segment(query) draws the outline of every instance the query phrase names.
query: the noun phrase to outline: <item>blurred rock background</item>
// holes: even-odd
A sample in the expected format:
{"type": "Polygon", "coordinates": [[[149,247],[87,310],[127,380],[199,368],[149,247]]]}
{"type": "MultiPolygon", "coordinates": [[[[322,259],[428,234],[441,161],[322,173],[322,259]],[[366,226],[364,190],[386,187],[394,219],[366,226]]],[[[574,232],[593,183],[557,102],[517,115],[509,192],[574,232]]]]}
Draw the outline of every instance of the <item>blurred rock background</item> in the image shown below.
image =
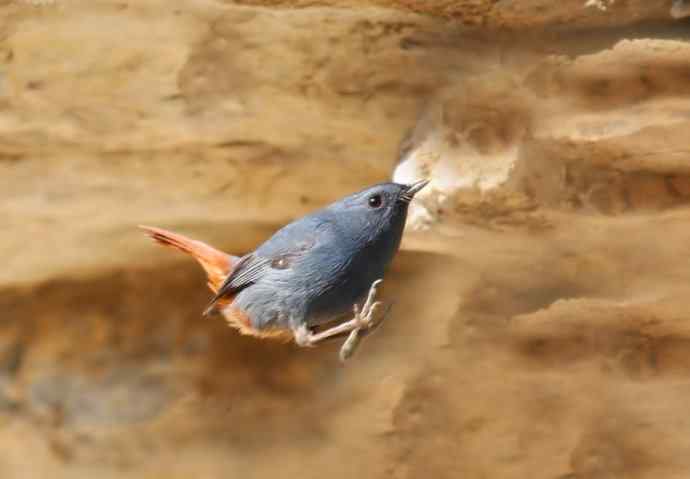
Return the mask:
{"type": "Polygon", "coordinates": [[[690,61],[690,24],[683,1],[639,0],[267,0],[217,1],[0,0],[0,425],[0,478],[430,477],[584,479],[690,477],[690,61]],[[246,252],[284,223],[363,186],[393,177],[400,181],[429,176],[433,182],[412,211],[404,245],[385,282],[384,295],[395,303],[392,317],[345,368],[337,364],[337,345],[307,350],[240,337],[221,322],[199,317],[208,297],[201,272],[190,259],[152,245],[135,227],[142,223],[171,228],[236,253],[246,252]]]}

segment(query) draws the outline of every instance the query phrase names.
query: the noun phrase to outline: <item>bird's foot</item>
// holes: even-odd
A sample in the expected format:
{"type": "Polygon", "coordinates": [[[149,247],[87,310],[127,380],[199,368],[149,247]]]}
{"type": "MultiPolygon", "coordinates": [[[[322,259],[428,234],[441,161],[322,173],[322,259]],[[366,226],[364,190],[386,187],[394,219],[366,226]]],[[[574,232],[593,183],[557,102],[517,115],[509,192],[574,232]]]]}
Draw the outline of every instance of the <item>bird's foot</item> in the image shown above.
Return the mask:
{"type": "Polygon", "coordinates": [[[379,301],[375,301],[378,287],[383,281],[380,279],[373,282],[370,288],[367,298],[360,311],[358,304],[353,305],[354,315],[353,321],[357,330],[368,329],[374,322],[374,313],[377,308],[383,305],[383,303],[379,301]]]}
{"type": "Polygon", "coordinates": [[[378,328],[386,318],[390,310],[390,305],[377,321],[374,315],[377,308],[384,304],[379,301],[375,301],[378,286],[382,283],[381,279],[372,282],[367,298],[360,311],[357,304],[354,305],[354,318],[352,321],[355,326],[351,331],[346,340],[341,347],[339,354],[340,359],[343,363],[352,356],[363,338],[378,328]]]}
{"type": "Polygon", "coordinates": [[[364,328],[356,328],[351,331],[340,349],[339,356],[341,362],[344,362],[350,358],[351,358],[364,337],[377,330],[387,317],[393,305],[388,305],[383,314],[379,316],[376,320],[372,321],[364,328]]]}
{"type": "Polygon", "coordinates": [[[340,350],[340,358],[343,362],[351,357],[361,341],[361,339],[379,327],[388,314],[390,306],[379,319],[375,319],[375,312],[383,303],[375,300],[377,289],[383,280],[378,279],[372,283],[366,300],[360,309],[358,305],[354,305],[354,319],[317,333],[311,332],[306,325],[301,325],[293,330],[294,337],[296,344],[302,347],[311,347],[327,339],[343,335],[349,333],[347,338],[340,350]]]}

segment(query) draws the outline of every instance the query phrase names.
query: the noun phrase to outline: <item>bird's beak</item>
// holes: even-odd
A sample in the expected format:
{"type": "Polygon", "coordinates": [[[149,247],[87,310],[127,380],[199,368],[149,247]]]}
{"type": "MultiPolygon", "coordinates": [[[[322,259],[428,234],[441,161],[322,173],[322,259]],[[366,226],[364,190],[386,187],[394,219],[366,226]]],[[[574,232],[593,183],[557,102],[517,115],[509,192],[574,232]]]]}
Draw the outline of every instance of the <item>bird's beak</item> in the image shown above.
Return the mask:
{"type": "Polygon", "coordinates": [[[421,190],[428,184],[430,180],[424,179],[411,184],[406,186],[405,190],[402,194],[400,198],[407,202],[410,202],[416,193],[417,193],[421,190]]]}

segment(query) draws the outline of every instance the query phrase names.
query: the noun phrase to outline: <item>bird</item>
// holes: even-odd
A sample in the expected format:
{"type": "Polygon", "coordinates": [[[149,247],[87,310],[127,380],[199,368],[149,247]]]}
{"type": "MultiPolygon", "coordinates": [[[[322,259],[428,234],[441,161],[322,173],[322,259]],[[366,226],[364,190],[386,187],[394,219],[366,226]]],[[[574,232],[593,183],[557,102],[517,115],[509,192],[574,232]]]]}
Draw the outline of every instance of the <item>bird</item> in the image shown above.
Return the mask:
{"type": "Polygon", "coordinates": [[[203,242],[157,227],[139,225],[144,232],[159,244],[179,250],[192,256],[206,272],[208,286],[214,294],[203,315],[220,313],[228,323],[242,334],[294,342],[301,347],[312,347],[326,340],[348,335],[339,352],[342,362],[351,357],[361,338],[378,327],[390,308],[376,321],[374,312],[384,304],[376,300],[377,290],[382,282],[385,271],[398,251],[405,226],[409,204],[418,192],[427,185],[428,181],[424,179],[408,184],[389,182],[376,184],[347,196],[282,227],[254,250],[242,256],[229,255],[203,242]],[[355,314],[349,321],[345,321],[347,314],[355,314]]]}

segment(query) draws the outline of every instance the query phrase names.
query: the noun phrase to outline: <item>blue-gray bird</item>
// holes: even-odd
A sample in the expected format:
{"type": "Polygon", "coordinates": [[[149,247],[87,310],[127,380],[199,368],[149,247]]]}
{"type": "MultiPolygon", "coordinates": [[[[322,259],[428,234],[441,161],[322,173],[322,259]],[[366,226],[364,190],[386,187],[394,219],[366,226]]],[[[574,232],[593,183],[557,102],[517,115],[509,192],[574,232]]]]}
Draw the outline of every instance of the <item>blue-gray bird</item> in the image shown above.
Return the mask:
{"type": "Polygon", "coordinates": [[[204,243],[159,228],[140,226],[157,242],[183,251],[193,256],[206,271],[210,288],[215,294],[204,314],[219,311],[230,324],[242,333],[260,337],[289,338],[301,346],[311,346],[329,338],[348,335],[340,354],[343,360],[351,355],[360,338],[381,322],[374,319],[374,312],[382,303],[374,300],[385,270],[398,250],[406,221],[408,206],[415,194],[427,184],[427,179],[412,184],[382,183],[353,194],[284,226],[254,251],[241,257],[226,254],[204,243]],[[328,325],[354,310],[354,318],[333,326],[328,325]],[[364,299],[362,307],[357,304],[364,299]]]}

